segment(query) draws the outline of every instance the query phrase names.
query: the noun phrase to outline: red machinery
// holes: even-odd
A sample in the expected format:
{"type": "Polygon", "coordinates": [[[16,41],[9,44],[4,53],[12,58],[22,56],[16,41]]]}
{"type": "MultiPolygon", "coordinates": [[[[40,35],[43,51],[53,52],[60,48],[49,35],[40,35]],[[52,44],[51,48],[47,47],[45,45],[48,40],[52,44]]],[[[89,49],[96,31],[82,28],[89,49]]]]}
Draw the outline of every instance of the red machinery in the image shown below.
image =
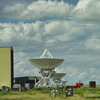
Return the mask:
{"type": "Polygon", "coordinates": [[[83,83],[81,83],[80,80],[78,84],[77,82],[75,86],[68,86],[65,88],[79,88],[83,86],[83,83]]]}

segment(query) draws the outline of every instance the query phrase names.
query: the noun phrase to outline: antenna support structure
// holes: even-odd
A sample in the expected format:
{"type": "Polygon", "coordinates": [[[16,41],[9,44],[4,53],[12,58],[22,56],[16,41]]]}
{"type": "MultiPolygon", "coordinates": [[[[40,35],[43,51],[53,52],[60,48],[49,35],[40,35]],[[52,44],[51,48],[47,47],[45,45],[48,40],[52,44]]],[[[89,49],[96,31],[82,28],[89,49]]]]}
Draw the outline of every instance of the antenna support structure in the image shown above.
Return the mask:
{"type": "Polygon", "coordinates": [[[62,63],[64,60],[65,59],[54,58],[48,50],[49,49],[45,49],[43,53],[40,57],[40,58],[29,59],[29,60],[31,63],[33,65],[37,67],[38,67],[38,71],[41,75],[41,78],[35,85],[36,88],[45,87],[51,87],[51,85],[50,81],[51,77],[54,72],[55,68],[62,64],[62,63]]]}

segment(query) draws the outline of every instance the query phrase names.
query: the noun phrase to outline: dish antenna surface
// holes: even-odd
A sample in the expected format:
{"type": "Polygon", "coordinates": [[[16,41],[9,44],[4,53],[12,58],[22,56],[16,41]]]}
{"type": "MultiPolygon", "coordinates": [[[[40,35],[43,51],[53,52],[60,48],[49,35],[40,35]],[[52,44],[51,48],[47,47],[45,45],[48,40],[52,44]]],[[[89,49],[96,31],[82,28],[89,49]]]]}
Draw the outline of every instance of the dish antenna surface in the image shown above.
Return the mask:
{"type": "Polygon", "coordinates": [[[61,78],[65,76],[67,74],[65,73],[54,73],[52,76],[53,80],[56,81],[61,81],[61,78]]]}
{"type": "Polygon", "coordinates": [[[50,86],[50,82],[49,79],[50,79],[53,72],[55,68],[62,64],[62,63],[64,60],[65,59],[54,58],[51,54],[46,48],[43,53],[40,57],[40,58],[29,59],[29,60],[31,63],[33,65],[38,67],[40,74],[41,72],[42,77],[40,81],[36,84],[36,87],[42,87],[40,86],[49,87],[50,86]]]}

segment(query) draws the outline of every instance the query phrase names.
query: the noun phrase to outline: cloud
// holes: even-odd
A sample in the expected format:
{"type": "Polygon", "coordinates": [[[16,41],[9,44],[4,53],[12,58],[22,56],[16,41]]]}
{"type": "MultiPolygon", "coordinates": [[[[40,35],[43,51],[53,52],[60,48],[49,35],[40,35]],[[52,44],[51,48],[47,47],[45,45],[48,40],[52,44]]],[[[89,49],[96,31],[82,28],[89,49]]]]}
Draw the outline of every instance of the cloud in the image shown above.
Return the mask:
{"type": "Polygon", "coordinates": [[[90,68],[90,71],[92,74],[96,72],[96,69],[94,68],[90,68]]]}
{"type": "MultiPolygon", "coordinates": [[[[14,75],[15,77],[18,77],[18,76],[40,76],[38,68],[36,68],[29,63],[28,59],[26,61],[25,58],[21,59],[21,61],[18,62],[14,65],[14,75]],[[24,59],[24,60],[23,60],[24,59]]],[[[15,59],[18,59],[19,57],[15,59]]]]}
{"type": "Polygon", "coordinates": [[[31,59],[31,54],[23,52],[18,52],[14,53],[14,75],[15,77],[24,76],[34,76],[32,75],[36,76],[40,76],[38,69],[39,68],[34,67],[36,66],[31,65],[31,63],[29,61],[30,57],[31,59]]]}
{"type": "MultiPolygon", "coordinates": [[[[83,70],[85,69],[81,70],[79,69],[83,69],[82,68],[71,65],[67,64],[66,67],[55,68],[57,69],[55,70],[59,73],[66,73],[66,77],[65,75],[64,79],[67,80],[67,85],[75,85],[75,83],[80,81],[86,84],[89,80],[87,80],[88,76],[87,72],[88,74],[88,67],[87,70],[83,70]]],[[[89,77],[89,79],[90,79],[90,78],[89,77]]]]}
{"type": "MultiPolygon", "coordinates": [[[[81,81],[85,84],[91,80],[98,80],[100,78],[99,75],[99,69],[97,65],[97,67],[93,66],[90,65],[86,63],[86,61],[90,63],[95,62],[96,59],[97,60],[95,56],[94,57],[88,56],[90,57],[86,56],[85,58],[84,54],[82,57],[82,54],[79,58],[81,59],[77,59],[77,55],[76,58],[73,56],[75,55],[71,56],[74,58],[69,62],[68,60],[63,63],[62,66],[57,67],[55,70],[57,73],[66,73],[66,77],[65,75],[64,79],[67,80],[69,85],[72,84],[74,84],[80,80],[81,81]],[[95,59],[95,60],[91,60],[90,62],[90,59],[95,59]],[[82,66],[80,65],[83,64],[82,66]]],[[[26,52],[16,52],[14,56],[15,58],[14,57],[15,61],[13,62],[15,62],[14,66],[15,72],[15,76],[31,76],[35,75],[36,76],[40,76],[40,75],[37,68],[35,66],[31,65],[31,63],[29,61],[30,58],[34,58],[33,54],[31,54],[35,52],[30,53],[26,52]]],[[[97,83],[99,83],[98,81],[97,83]]]]}
{"type": "Polygon", "coordinates": [[[74,9],[72,15],[73,16],[77,19],[81,20],[92,21],[96,21],[100,20],[100,16],[99,18],[100,14],[99,10],[100,8],[100,1],[98,0],[93,1],[95,0],[80,0],[77,5],[74,9]]]}
{"type": "Polygon", "coordinates": [[[48,17],[65,17],[69,16],[71,11],[73,7],[73,6],[68,4],[64,2],[60,2],[48,1],[35,1],[31,3],[27,4],[24,3],[24,0],[22,4],[22,2],[17,2],[16,4],[16,2],[13,4],[7,4],[6,6],[2,7],[1,14],[0,13],[1,17],[6,17],[15,19],[26,20],[38,19],[48,17]]]}
{"type": "Polygon", "coordinates": [[[76,22],[68,21],[64,20],[62,21],[48,21],[50,22],[37,21],[33,23],[19,23],[15,24],[7,23],[0,23],[0,28],[1,26],[0,33],[1,37],[0,38],[1,43],[8,43],[12,44],[16,46],[24,46],[34,44],[38,44],[38,45],[42,43],[45,46],[49,47],[57,45],[60,41],[61,43],[65,42],[74,41],[78,38],[86,35],[86,34],[83,27],[85,25],[81,25],[81,27],[78,22],[76,25],[76,22]],[[2,34],[3,33],[5,34],[2,34]]]}
{"type": "Polygon", "coordinates": [[[97,55],[99,51],[99,48],[94,47],[98,44],[99,47],[99,24],[95,23],[82,23],[74,21],[60,20],[50,20],[48,21],[37,21],[30,23],[24,23],[22,22],[14,24],[15,23],[0,23],[0,46],[4,46],[4,45],[8,46],[8,44],[14,46],[14,56],[15,76],[38,75],[38,70],[35,66],[31,65],[28,59],[38,57],[42,54],[42,51],[46,48],[50,49],[50,52],[53,53],[52,55],[55,57],[65,58],[65,62],[55,70],[58,72],[63,72],[67,73],[65,77],[64,77],[69,83],[73,83],[74,84],[80,80],[82,79],[83,82],[86,81],[88,82],[91,78],[91,80],[95,78],[97,81],[99,78],[100,77],[96,78],[96,77],[99,72],[99,71],[93,69],[92,68],[98,69],[99,70],[99,66],[100,64],[99,59],[100,59],[99,55],[97,55]],[[97,52],[92,52],[90,51],[95,51],[97,52]],[[71,59],[70,61],[67,59],[71,59]],[[96,75],[95,76],[95,71],[96,73],[96,75]],[[94,76],[91,75],[93,75],[94,73],[94,76]]]}
{"type": "Polygon", "coordinates": [[[86,34],[84,30],[84,25],[80,25],[80,24],[73,21],[68,21],[65,20],[61,21],[50,21],[49,23],[45,24],[45,29],[43,35],[48,35],[48,37],[51,37],[52,35],[52,39],[55,40],[55,44],[57,41],[61,42],[65,42],[74,40],[80,37],[85,35],[86,34]]]}
{"type": "Polygon", "coordinates": [[[15,43],[17,43],[17,46],[20,41],[20,44],[18,45],[25,45],[23,43],[28,41],[28,40],[37,42],[37,43],[41,42],[41,36],[40,32],[41,34],[40,25],[42,23],[35,22],[37,23],[27,24],[22,23],[14,24],[4,23],[0,23],[0,26],[3,27],[4,27],[4,28],[0,30],[0,41],[4,43],[5,41],[5,43],[9,43],[12,42],[12,44],[15,43]]]}
{"type": "Polygon", "coordinates": [[[85,43],[86,48],[90,50],[96,51],[100,51],[100,37],[99,39],[100,35],[92,35],[91,38],[88,39],[85,43]]]}
{"type": "Polygon", "coordinates": [[[64,2],[44,1],[38,0],[31,2],[33,1],[29,2],[25,2],[25,0],[23,0],[19,2],[15,0],[15,1],[11,2],[13,1],[6,1],[5,4],[2,0],[1,3],[0,17],[3,17],[11,19],[24,20],[35,20],[40,19],[42,18],[48,20],[49,18],[49,20],[53,18],[60,18],[60,20],[64,19],[68,20],[71,19],[69,20],[74,20],[78,19],[76,20],[92,21],[96,21],[100,20],[100,11],[99,13],[100,5],[100,1],[98,0],[92,1],[94,0],[79,0],[79,1],[76,6],[74,4],[74,6],[70,4],[66,3],[68,2],[64,2]],[[12,3],[9,3],[10,2],[12,3]]]}
{"type": "Polygon", "coordinates": [[[80,72],[79,79],[81,79],[85,78],[87,74],[85,73],[87,72],[82,72],[81,74],[80,72]]]}

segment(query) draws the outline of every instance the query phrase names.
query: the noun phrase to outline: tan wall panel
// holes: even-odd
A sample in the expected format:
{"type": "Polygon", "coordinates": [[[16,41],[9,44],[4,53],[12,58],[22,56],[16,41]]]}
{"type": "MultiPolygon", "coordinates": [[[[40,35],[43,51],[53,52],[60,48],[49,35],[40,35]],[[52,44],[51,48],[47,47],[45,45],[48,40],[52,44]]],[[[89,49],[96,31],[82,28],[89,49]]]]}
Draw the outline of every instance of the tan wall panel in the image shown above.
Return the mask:
{"type": "Polygon", "coordinates": [[[0,48],[0,88],[1,90],[1,86],[4,85],[5,85],[11,88],[11,47],[3,47],[5,48],[1,47],[0,48]]]}

